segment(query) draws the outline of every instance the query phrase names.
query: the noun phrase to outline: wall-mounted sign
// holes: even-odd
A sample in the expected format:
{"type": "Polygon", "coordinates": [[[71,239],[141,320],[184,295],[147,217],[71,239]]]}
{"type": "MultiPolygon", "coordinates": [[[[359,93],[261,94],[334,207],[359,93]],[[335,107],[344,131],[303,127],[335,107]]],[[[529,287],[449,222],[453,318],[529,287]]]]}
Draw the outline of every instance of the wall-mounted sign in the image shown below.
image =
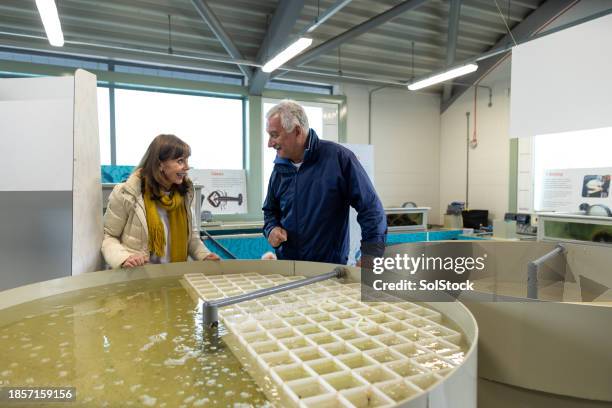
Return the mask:
{"type": "Polygon", "coordinates": [[[209,211],[213,214],[243,214],[247,213],[246,174],[244,170],[219,170],[201,169],[199,170],[191,170],[190,175],[195,184],[202,185],[202,198],[201,211],[209,211]]]}
{"type": "Polygon", "coordinates": [[[612,208],[612,199],[610,189],[610,183],[612,176],[612,168],[582,168],[580,169],[558,169],[546,170],[542,179],[541,184],[540,192],[536,206],[536,210],[541,211],[569,212],[574,213],[579,212],[579,208],[581,204],[586,203],[590,205],[603,204],[612,208]]]}

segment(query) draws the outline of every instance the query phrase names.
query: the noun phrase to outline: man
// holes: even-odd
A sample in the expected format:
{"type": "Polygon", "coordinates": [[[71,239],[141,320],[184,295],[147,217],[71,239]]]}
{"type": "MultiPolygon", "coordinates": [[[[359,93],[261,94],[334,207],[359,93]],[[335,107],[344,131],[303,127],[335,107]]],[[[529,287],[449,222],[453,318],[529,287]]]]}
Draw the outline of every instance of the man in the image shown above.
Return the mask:
{"type": "Polygon", "coordinates": [[[358,214],[357,218],[362,230],[362,254],[380,256],[384,250],[387,228],[383,207],[365,171],[351,151],[335,143],[319,139],[314,130],[309,128],[307,117],[303,108],[294,101],[284,100],[267,113],[267,131],[269,135],[268,147],[274,148],[277,154],[264,205],[264,234],[271,246],[275,248],[278,259],[301,260],[347,264],[349,248],[349,207],[355,208],[358,214]]]}

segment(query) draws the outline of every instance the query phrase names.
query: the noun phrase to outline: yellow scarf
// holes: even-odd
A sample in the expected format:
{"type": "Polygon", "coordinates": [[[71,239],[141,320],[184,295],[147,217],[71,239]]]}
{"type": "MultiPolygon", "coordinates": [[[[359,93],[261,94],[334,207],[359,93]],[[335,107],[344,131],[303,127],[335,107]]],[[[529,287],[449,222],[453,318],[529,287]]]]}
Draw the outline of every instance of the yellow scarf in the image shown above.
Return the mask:
{"type": "Polygon", "coordinates": [[[151,198],[151,194],[148,186],[145,182],[144,204],[145,202],[146,219],[148,227],[148,242],[149,250],[160,257],[164,256],[166,247],[164,226],[157,211],[156,204],[167,211],[169,223],[170,253],[170,262],[181,262],[187,260],[188,250],[188,236],[189,234],[187,212],[184,204],[184,198],[178,191],[174,191],[168,196],[163,195],[160,199],[155,201],[151,198]]]}

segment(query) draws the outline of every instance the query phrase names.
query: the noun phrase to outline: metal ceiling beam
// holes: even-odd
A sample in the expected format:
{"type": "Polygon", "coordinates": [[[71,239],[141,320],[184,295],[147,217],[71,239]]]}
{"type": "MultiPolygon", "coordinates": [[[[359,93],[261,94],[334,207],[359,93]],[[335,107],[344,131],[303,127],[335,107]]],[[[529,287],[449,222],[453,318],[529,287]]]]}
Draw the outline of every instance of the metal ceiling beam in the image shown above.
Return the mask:
{"type": "MultiPolygon", "coordinates": [[[[278,53],[288,43],[289,37],[295,24],[298,20],[304,5],[304,0],[280,0],[271,22],[268,30],[257,55],[256,60],[261,63],[278,53]]],[[[258,67],[251,80],[249,86],[249,94],[254,95],[261,95],[264,88],[270,77],[270,73],[265,73],[258,67]]]]}
{"type": "MultiPolygon", "coordinates": [[[[190,0],[196,9],[201,17],[208,25],[211,30],[231,57],[235,59],[244,59],[241,53],[235,45],[210,7],[206,3],[204,0],[190,0]]],[[[248,80],[250,81],[253,74],[250,68],[243,65],[238,65],[238,67],[248,80]]]]}
{"type": "MultiPolygon", "coordinates": [[[[515,40],[519,43],[527,40],[535,34],[548,23],[580,1],[581,0],[549,0],[531,13],[511,31],[515,40]]],[[[469,89],[475,85],[503,60],[508,54],[510,50],[478,62],[479,68],[474,73],[461,77],[460,82],[465,85],[457,86],[453,86],[452,96],[447,100],[441,103],[441,113],[445,112],[451,105],[469,89]]],[[[512,43],[512,37],[507,33],[503,38],[496,43],[491,49],[492,50],[506,46],[512,43]]]]}
{"type": "MultiPolygon", "coordinates": [[[[452,65],[455,61],[457,41],[459,24],[460,12],[462,0],[451,0],[449,7],[449,19],[447,43],[446,63],[445,66],[448,67],[452,65]]],[[[445,101],[450,98],[452,87],[452,81],[444,84],[443,96],[442,100],[445,101]]]]}
{"type": "Polygon", "coordinates": [[[299,66],[305,64],[323,54],[338,47],[343,43],[352,39],[390,20],[405,12],[412,10],[424,4],[428,0],[408,0],[374,17],[315,47],[310,50],[303,53],[292,60],[290,65],[299,66]]]}

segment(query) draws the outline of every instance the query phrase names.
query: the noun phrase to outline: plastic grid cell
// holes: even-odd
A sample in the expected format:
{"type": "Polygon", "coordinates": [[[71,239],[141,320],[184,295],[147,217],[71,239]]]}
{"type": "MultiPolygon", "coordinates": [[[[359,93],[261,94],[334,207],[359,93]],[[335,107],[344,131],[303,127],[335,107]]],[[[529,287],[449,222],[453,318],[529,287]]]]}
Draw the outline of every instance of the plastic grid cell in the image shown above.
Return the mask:
{"type": "MultiPolygon", "coordinates": [[[[464,360],[465,352],[460,346],[463,340],[462,333],[444,325],[441,313],[412,303],[360,302],[360,283],[342,284],[335,281],[324,281],[309,286],[234,305],[220,310],[221,320],[262,369],[269,373],[281,395],[295,407],[355,407],[388,406],[419,394],[439,381],[464,360]]],[[[300,279],[296,276],[244,274],[206,276],[198,274],[185,275],[186,280],[203,299],[212,299],[231,296],[300,279]]]]}

